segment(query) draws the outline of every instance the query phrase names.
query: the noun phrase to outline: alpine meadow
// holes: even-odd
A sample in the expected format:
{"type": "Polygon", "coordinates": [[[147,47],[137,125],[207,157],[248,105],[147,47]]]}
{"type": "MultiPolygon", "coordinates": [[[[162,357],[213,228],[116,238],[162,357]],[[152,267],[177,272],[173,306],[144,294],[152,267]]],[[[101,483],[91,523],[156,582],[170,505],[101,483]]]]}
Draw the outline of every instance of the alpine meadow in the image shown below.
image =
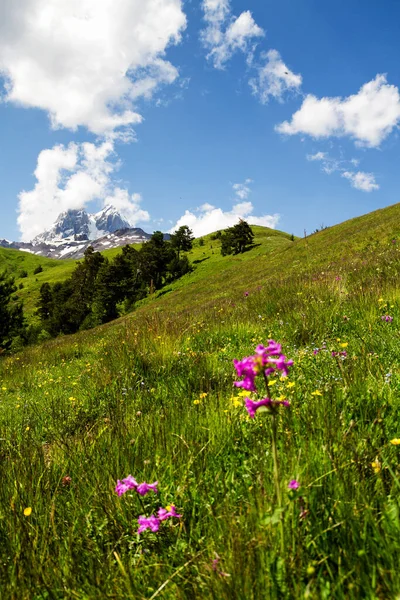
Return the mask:
{"type": "MultiPolygon", "coordinates": [[[[164,598],[169,599],[400,598],[400,370],[400,292],[398,282],[400,266],[400,205],[395,205],[298,239],[279,231],[254,226],[252,245],[242,253],[221,255],[221,236],[213,234],[194,241],[192,250],[185,252],[194,270],[139,301],[133,311],[105,325],[3,355],[0,361],[1,486],[0,491],[0,584],[3,598],[24,599],[164,598]]],[[[28,286],[37,299],[40,284],[58,270],[42,260],[41,280],[28,286]]],[[[2,259],[10,271],[15,263],[15,251],[3,250],[2,259]]]]}
{"type": "Polygon", "coordinates": [[[0,600],[400,600],[400,35],[400,0],[371,1],[263,0],[0,0],[0,600]]]}

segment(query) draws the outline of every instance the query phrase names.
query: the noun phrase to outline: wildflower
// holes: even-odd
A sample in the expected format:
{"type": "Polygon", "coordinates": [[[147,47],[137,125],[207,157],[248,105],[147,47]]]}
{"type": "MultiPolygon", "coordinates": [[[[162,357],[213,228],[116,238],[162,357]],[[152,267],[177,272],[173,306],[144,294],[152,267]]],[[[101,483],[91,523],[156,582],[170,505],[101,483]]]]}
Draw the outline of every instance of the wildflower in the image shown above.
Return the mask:
{"type": "Polygon", "coordinates": [[[122,480],[123,481],[118,480],[117,483],[115,490],[119,497],[120,496],[124,494],[128,491],[132,489],[136,489],[138,486],[138,484],[134,478],[130,475],[128,477],[122,480]]]}
{"type": "Polygon", "coordinates": [[[73,479],[69,476],[64,476],[61,481],[63,486],[69,486],[71,484],[72,480],[73,479]]]}
{"type": "Polygon", "coordinates": [[[249,292],[247,290],[245,293],[244,291],[244,296],[247,297],[249,296],[249,292]]]}
{"type": "Polygon", "coordinates": [[[381,464],[377,457],[371,464],[371,466],[376,474],[380,473],[381,469],[381,464]]]}
{"type": "Polygon", "coordinates": [[[300,485],[300,483],[295,479],[293,480],[291,480],[288,485],[288,489],[291,490],[295,491],[295,490],[299,489],[300,485]]]}
{"type": "Polygon", "coordinates": [[[291,388],[295,387],[295,383],[293,382],[288,382],[287,384],[287,388],[291,388]]]}
{"type": "Polygon", "coordinates": [[[152,484],[143,483],[139,485],[137,485],[136,490],[139,495],[144,496],[150,491],[154,491],[154,493],[158,493],[157,487],[158,483],[157,481],[152,484]]]}
{"type": "Polygon", "coordinates": [[[316,390],[310,394],[313,396],[321,396],[323,395],[319,390],[316,390]]]}
{"type": "Polygon", "coordinates": [[[199,399],[195,399],[193,403],[195,405],[199,405],[200,404],[200,400],[199,399]]]}
{"type": "Polygon", "coordinates": [[[243,358],[240,362],[236,358],[233,362],[239,378],[242,377],[243,381],[234,383],[237,387],[242,387],[248,391],[256,392],[255,377],[262,374],[269,376],[277,370],[280,370],[284,376],[288,376],[288,368],[293,365],[293,361],[287,359],[282,353],[280,344],[270,339],[267,347],[261,344],[256,347],[255,355],[243,358]]]}
{"type": "Polygon", "coordinates": [[[254,361],[254,357],[247,357],[239,361],[235,359],[233,362],[238,375],[238,377],[243,377],[243,381],[238,382],[234,382],[235,387],[242,387],[248,391],[256,391],[255,380],[257,373],[255,369],[254,361]]]}
{"type": "Polygon", "coordinates": [[[147,518],[143,516],[139,517],[138,520],[139,527],[137,532],[139,535],[144,531],[148,529],[152,529],[150,530],[155,533],[159,530],[160,522],[158,518],[153,515],[151,515],[151,516],[147,518]]]}
{"type": "Polygon", "coordinates": [[[30,516],[32,512],[32,508],[30,507],[26,507],[28,508],[25,508],[23,512],[24,516],[30,516]]]}
{"type": "Polygon", "coordinates": [[[391,440],[390,439],[390,443],[395,446],[400,445],[400,438],[395,438],[391,440]]]}
{"type": "Polygon", "coordinates": [[[206,397],[207,397],[208,393],[203,392],[203,393],[200,394],[200,398],[202,399],[206,397]]]}
{"type": "Polygon", "coordinates": [[[391,323],[393,321],[393,317],[389,315],[384,315],[381,317],[382,321],[383,321],[391,323]]]}
{"type": "Polygon", "coordinates": [[[340,344],[340,347],[345,348],[347,348],[348,344],[348,342],[344,342],[340,344]]]}
{"type": "Polygon", "coordinates": [[[180,518],[183,516],[181,515],[176,512],[176,508],[174,505],[170,505],[165,508],[160,508],[158,511],[158,517],[159,521],[163,521],[171,517],[180,518]]]}
{"type": "Polygon", "coordinates": [[[268,410],[272,411],[277,406],[282,405],[288,407],[290,404],[290,402],[286,400],[272,400],[268,398],[263,399],[259,401],[253,401],[249,398],[246,398],[245,403],[246,408],[250,417],[250,418],[254,419],[257,411],[261,408],[266,407],[262,410],[268,410]]]}

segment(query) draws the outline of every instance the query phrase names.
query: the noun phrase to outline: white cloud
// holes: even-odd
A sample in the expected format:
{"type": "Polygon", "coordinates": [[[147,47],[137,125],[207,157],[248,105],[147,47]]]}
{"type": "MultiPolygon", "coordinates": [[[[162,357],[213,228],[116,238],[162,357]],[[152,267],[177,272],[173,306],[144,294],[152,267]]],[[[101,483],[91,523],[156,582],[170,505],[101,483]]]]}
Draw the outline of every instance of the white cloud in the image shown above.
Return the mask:
{"type": "Polygon", "coordinates": [[[31,191],[22,191],[19,195],[18,223],[23,241],[28,241],[51,226],[60,213],[67,210],[84,208],[92,200],[102,200],[104,205],[111,204],[120,209],[133,225],[138,221],[148,220],[149,214],[139,208],[140,197],[136,194],[129,198],[128,192],[115,186],[112,181],[112,175],[119,166],[118,160],[112,160],[114,156],[114,147],[112,141],[106,141],[98,145],[86,142],[81,144],[71,143],[67,146],[57,145],[50,149],[43,150],[39,155],[35,172],[36,184],[31,191]]]}
{"type": "Polygon", "coordinates": [[[258,97],[263,104],[266,104],[271,96],[281,102],[286,92],[298,92],[302,84],[302,76],[291,71],[282,60],[279,52],[273,49],[262,55],[262,59],[265,59],[265,64],[258,67],[258,74],[256,78],[252,78],[249,82],[254,95],[258,97]]]}
{"type": "Polygon", "coordinates": [[[341,161],[330,156],[325,152],[318,152],[313,155],[307,155],[306,157],[308,161],[320,161],[322,164],[322,170],[327,174],[331,174],[336,171],[340,170],[340,164],[346,161],[341,161]]]}
{"type": "Polygon", "coordinates": [[[240,218],[244,219],[251,224],[275,228],[279,220],[279,215],[277,214],[258,217],[252,214],[254,209],[251,202],[242,202],[234,205],[231,211],[226,212],[209,204],[205,204],[193,212],[186,210],[184,215],[178,219],[177,223],[171,228],[170,232],[174,232],[178,228],[183,225],[189,226],[193,231],[195,236],[198,237],[232,226],[238,223],[240,218]]]}
{"type": "Polygon", "coordinates": [[[224,68],[225,64],[238,49],[246,55],[248,60],[251,56],[254,49],[254,40],[265,35],[263,29],[258,26],[254,20],[250,11],[244,11],[237,18],[231,15],[231,9],[229,0],[203,0],[202,6],[206,23],[206,27],[201,33],[201,40],[204,46],[209,51],[207,58],[212,61],[215,67],[219,69],[224,68]]]}
{"type": "Polygon", "coordinates": [[[244,183],[235,183],[232,187],[238,199],[243,200],[247,199],[251,192],[250,186],[248,185],[254,182],[250,179],[246,179],[244,183]]]}
{"type": "Polygon", "coordinates": [[[99,0],[21,0],[14,2],[10,0],[0,4],[0,72],[5,79],[6,100],[21,106],[39,108],[48,112],[54,128],[62,127],[74,129],[82,125],[95,134],[109,134],[120,128],[129,128],[140,122],[142,118],[135,110],[134,101],[140,96],[149,97],[160,84],[172,83],[178,76],[178,70],[164,58],[168,45],[179,43],[186,23],[181,0],[99,0]]]}
{"type": "Polygon", "coordinates": [[[130,195],[127,190],[118,187],[113,190],[112,195],[106,196],[103,202],[104,206],[111,205],[115,207],[120,212],[122,216],[126,218],[132,227],[135,227],[140,222],[147,222],[150,220],[150,216],[148,212],[140,208],[140,204],[142,200],[141,194],[137,193],[130,195]]]}
{"type": "Polygon", "coordinates": [[[348,170],[344,165],[358,166],[360,161],[354,158],[349,160],[341,160],[331,157],[328,153],[320,151],[314,154],[305,156],[308,161],[317,161],[321,162],[322,170],[329,175],[335,172],[339,171],[342,177],[348,180],[354,188],[360,190],[368,192],[378,190],[380,186],[376,183],[374,174],[360,171],[356,172],[348,170]]]}
{"type": "Polygon", "coordinates": [[[321,152],[318,152],[313,155],[307,155],[307,160],[312,161],[319,161],[326,160],[327,157],[327,153],[323,152],[319,151],[321,152]]]}
{"type": "Polygon", "coordinates": [[[376,182],[374,174],[360,171],[354,172],[344,171],[341,176],[347,179],[351,182],[352,187],[366,192],[370,192],[379,189],[379,186],[376,182]]]}
{"type": "Polygon", "coordinates": [[[286,135],[307,134],[315,138],[338,137],[348,136],[356,141],[356,144],[369,147],[378,147],[382,142],[400,122],[400,95],[399,90],[396,86],[387,84],[386,75],[377,75],[375,79],[362,86],[358,93],[345,98],[337,97],[330,98],[326,97],[319,99],[312,95],[306,96],[300,109],[292,115],[291,121],[285,121],[276,127],[277,131],[286,135]]]}

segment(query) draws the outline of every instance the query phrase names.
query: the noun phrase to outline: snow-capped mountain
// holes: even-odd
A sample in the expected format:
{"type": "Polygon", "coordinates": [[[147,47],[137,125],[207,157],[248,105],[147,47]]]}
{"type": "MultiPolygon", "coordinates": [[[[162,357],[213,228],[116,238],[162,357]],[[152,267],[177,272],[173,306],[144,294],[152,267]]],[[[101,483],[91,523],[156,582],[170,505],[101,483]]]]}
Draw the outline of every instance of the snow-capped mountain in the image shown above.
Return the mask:
{"type": "MultiPolygon", "coordinates": [[[[71,258],[78,259],[82,257],[86,249],[91,245],[96,252],[129,244],[144,243],[152,237],[140,228],[132,228],[128,221],[122,217],[118,211],[112,206],[107,206],[99,212],[94,214],[89,214],[84,210],[71,210],[61,213],[51,228],[35,237],[31,242],[14,242],[4,239],[0,239],[0,247],[15,249],[50,258],[61,259],[71,258]]],[[[165,234],[167,240],[169,235],[165,234]]]]}
{"type": "Polygon", "coordinates": [[[61,213],[51,228],[35,237],[32,241],[33,245],[40,244],[49,244],[65,243],[66,239],[73,241],[83,241],[94,240],[121,229],[131,228],[130,223],[120,215],[120,214],[113,206],[109,205],[96,214],[89,214],[84,210],[71,210],[61,213]]]}

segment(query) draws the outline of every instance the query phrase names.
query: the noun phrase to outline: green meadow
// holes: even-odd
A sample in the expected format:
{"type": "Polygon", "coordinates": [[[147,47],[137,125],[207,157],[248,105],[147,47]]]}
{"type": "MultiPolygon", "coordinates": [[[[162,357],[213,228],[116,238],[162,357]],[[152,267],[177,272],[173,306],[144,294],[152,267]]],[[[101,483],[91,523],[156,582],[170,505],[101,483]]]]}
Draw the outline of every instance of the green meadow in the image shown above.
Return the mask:
{"type": "MultiPolygon", "coordinates": [[[[61,337],[0,360],[0,598],[20,600],[75,599],[324,599],[400,599],[400,204],[299,239],[282,232],[254,226],[255,248],[241,255],[221,257],[218,241],[208,236],[188,254],[195,271],[140,302],[134,311],[107,325],[72,336],[61,337]],[[250,418],[244,406],[245,396],[257,398],[232,385],[237,378],[232,361],[254,354],[255,346],[270,339],[280,342],[285,355],[294,362],[287,378],[269,377],[270,397],[291,402],[277,411],[277,444],[282,507],[277,500],[272,447],[272,418],[266,411],[250,418]],[[183,517],[162,522],[159,531],[137,534],[139,515],[150,515],[172,504],[183,517]],[[158,494],[138,495],[134,490],[118,497],[115,483],[131,474],[139,482],[158,482],[158,494]],[[294,478],[301,485],[295,493],[287,488],[294,478]]],[[[29,273],[20,294],[32,316],[40,283],[65,279],[76,263],[49,261],[7,250],[0,253],[0,267],[16,274],[24,262],[29,273]],[[43,273],[31,275],[37,260],[43,267],[43,273]]]]}

